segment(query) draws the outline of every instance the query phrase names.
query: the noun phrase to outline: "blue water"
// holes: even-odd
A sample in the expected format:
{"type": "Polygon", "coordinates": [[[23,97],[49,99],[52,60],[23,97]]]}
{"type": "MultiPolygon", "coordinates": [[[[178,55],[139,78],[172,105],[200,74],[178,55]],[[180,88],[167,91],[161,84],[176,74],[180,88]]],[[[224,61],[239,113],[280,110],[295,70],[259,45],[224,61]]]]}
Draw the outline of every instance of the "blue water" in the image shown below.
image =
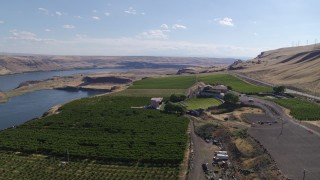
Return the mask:
{"type": "Polygon", "coordinates": [[[70,101],[70,100],[85,97],[91,96],[99,94],[98,92],[88,91],[81,91],[73,92],[61,90],[39,90],[9,99],[9,101],[5,103],[0,103],[0,129],[4,129],[12,126],[21,124],[28,120],[42,116],[44,112],[45,112],[55,105],[70,101]]]}
{"type": "MultiPolygon", "coordinates": [[[[84,91],[75,91],[51,90],[40,90],[32,92],[19,96],[11,98],[5,103],[0,103],[0,129],[4,129],[17,125],[21,124],[31,119],[39,117],[45,112],[53,106],[59,104],[70,101],[70,100],[95,95],[102,92],[84,91]]],[[[129,70],[127,69],[83,69],[79,70],[57,71],[39,72],[35,72],[19,74],[9,75],[0,76],[0,91],[8,91],[18,87],[19,84],[26,81],[34,80],[38,80],[50,78],[56,76],[63,76],[77,74],[81,74],[101,72],[121,72],[129,70]]]]}
{"type": "Polygon", "coordinates": [[[127,69],[81,69],[79,70],[56,71],[36,72],[8,75],[0,76],[0,91],[8,91],[18,87],[19,84],[26,81],[37,80],[45,79],[50,78],[56,76],[64,76],[76,74],[83,74],[101,72],[120,72],[127,71],[127,69]]]}

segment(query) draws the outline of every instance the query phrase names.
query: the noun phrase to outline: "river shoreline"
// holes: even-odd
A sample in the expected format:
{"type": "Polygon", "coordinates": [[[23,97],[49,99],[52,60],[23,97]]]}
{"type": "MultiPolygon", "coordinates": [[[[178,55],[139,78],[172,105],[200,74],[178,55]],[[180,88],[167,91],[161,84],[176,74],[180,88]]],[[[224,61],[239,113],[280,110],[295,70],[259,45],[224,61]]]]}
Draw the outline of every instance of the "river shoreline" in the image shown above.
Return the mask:
{"type": "Polygon", "coordinates": [[[53,89],[68,90],[87,90],[99,92],[113,92],[123,88],[130,85],[131,83],[144,77],[160,76],[168,74],[175,74],[177,71],[177,69],[135,69],[131,70],[125,69],[128,71],[120,72],[100,72],[84,74],[78,74],[62,76],[55,76],[47,79],[35,80],[28,81],[20,83],[20,85],[14,89],[8,91],[2,92],[0,90],[0,103],[6,103],[10,98],[23,95],[24,94],[40,90],[49,90],[53,89]],[[90,82],[85,81],[90,77],[90,82]],[[106,78],[104,79],[101,82],[101,78],[106,78]],[[96,82],[93,80],[96,79],[96,82]]]}

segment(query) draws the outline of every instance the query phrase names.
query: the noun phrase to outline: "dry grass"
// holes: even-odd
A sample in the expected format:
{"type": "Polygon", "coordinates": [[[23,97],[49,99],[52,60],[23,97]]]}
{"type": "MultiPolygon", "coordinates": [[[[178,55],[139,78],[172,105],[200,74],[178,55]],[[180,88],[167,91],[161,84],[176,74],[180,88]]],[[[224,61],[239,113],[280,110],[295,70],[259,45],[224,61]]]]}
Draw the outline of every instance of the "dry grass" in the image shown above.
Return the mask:
{"type": "Polygon", "coordinates": [[[261,109],[257,108],[242,107],[242,108],[234,110],[233,112],[221,114],[214,114],[208,113],[208,115],[217,120],[225,121],[225,118],[231,119],[229,118],[232,117],[238,120],[242,121],[241,115],[244,114],[249,114],[247,113],[256,114],[263,114],[263,111],[261,109]]]}
{"type": "Polygon", "coordinates": [[[294,56],[300,53],[311,52],[319,51],[319,47],[315,50],[313,45],[311,46],[306,46],[290,48],[284,48],[265,52],[260,58],[256,58],[251,61],[246,62],[239,65],[245,67],[246,69],[240,71],[251,77],[258,79],[278,85],[282,85],[291,86],[305,91],[313,94],[315,90],[320,87],[320,70],[320,58],[312,60],[312,58],[308,60],[301,62],[299,62],[309,54],[294,56]]]}
{"type": "Polygon", "coordinates": [[[250,142],[245,139],[236,138],[238,139],[234,140],[234,142],[236,146],[242,154],[242,155],[246,157],[250,157],[254,151],[254,147],[253,146],[250,142]]]}

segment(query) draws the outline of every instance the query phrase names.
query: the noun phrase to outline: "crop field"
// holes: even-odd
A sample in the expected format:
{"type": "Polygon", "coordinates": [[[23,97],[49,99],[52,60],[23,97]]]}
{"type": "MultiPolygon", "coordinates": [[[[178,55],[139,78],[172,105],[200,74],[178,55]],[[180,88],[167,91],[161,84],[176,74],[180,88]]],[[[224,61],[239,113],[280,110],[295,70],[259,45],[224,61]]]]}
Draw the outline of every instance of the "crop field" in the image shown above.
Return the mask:
{"type": "Polygon", "coordinates": [[[131,106],[141,106],[149,104],[149,98],[141,97],[114,97],[102,96],[100,97],[88,98],[77,100],[67,104],[61,108],[61,113],[44,118],[30,121],[15,128],[5,130],[0,132],[0,149],[61,156],[65,156],[68,150],[70,157],[100,159],[107,161],[126,162],[170,163],[174,164],[178,164],[183,160],[187,139],[186,131],[188,124],[188,118],[162,113],[158,111],[145,109],[132,109],[131,106]]]}
{"type": "Polygon", "coordinates": [[[278,104],[287,108],[290,110],[290,115],[291,115],[295,118],[301,120],[320,120],[320,105],[318,104],[302,100],[292,98],[290,99],[269,99],[272,101],[278,103],[278,104]]]}
{"type": "Polygon", "coordinates": [[[217,106],[221,104],[221,101],[218,100],[214,98],[193,98],[188,100],[184,103],[187,105],[187,109],[194,109],[203,108],[205,109],[211,106],[217,106]]]}
{"type": "Polygon", "coordinates": [[[243,81],[240,79],[229,74],[214,74],[212,75],[201,75],[197,77],[199,81],[202,81],[207,84],[223,84],[229,86],[231,86],[233,90],[242,93],[251,93],[268,92],[272,92],[272,89],[268,87],[263,86],[259,86],[247,83],[248,82],[243,81]]]}
{"type": "Polygon", "coordinates": [[[170,95],[175,94],[185,94],[185,89],[126,89],[126,90],[115,93],[114,94],[114,95],[119,96],[126,96],[143,97],[159,97],[157,96],[166,97],[170,97],[170,95]]]}
{"type": "Polygon", "coordinates": [[[167,164],[166,166],[162,166],[149,164],[129,164],[125,165],[121,164],[105,164],[90,160],[72,161],[66,164],[62,164],[62,159],[44,156],[45,155],[21,155],[13,153],[4,152],[0,152],[0,179],[50,179],[57,179],[61,180],[68,179],[105,179],[120,180],[127,179],[138,180],[142,179],[151,180],[155,179],[172,180],[177,179],[179,172],[179,168],[174,165],[167,164]]]}
{"type": "Polygon", "coordinates": [[[194,76],[172,76],[168,77],[152,78],[147,78],[133,83],[133,86],[129,87],[129,89],[186,89],[193,85],[196,81],[196,77],[194,76]]]}

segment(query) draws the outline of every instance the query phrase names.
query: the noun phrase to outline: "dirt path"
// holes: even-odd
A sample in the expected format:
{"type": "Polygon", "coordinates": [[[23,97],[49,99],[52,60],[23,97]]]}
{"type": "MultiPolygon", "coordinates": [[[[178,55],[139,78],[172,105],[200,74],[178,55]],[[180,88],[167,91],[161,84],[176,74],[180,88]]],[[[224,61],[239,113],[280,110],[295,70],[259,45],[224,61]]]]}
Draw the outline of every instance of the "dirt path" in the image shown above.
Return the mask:
{"type": "Polygon", "coordinates": [[[195,134],[194,130],[195,126],[193,120],[191,123],[191,133],[190,131],[191,139],[191,147],[192,147],[191,151],[193,155],[191,156],[192,160],[190,165],[191,169],[188,176],[188,180],[205,180],[206,178],[201,165],[204,163],[208,163],[208,169],[209,169],[213,170],[212,161],[213,156],[215,151],[219,150],[217,146],[212,145],[212,143],[207,143],[201,138],[195,134]]]}
{"type": "MultiPolygon", "coordinates": [[[[279,105],[271,102],[259,99],[254,99],[253,105],[260,107],[265,110],[268,116],[279,122],[277,124],[269,125],[266,124],[262,125],[257,125],[249,129],[249,134],[260,142],[268,151],[286,177],[296,179],[319,179],[320,175],[320,155],[319,151],[320,147],[320,135],[319,133],[304,126],[294,120],[288,116],[286,114],[279,105]]],[[[241,97],[241,101],[247,103],[247,99],[241,97]]]]}

